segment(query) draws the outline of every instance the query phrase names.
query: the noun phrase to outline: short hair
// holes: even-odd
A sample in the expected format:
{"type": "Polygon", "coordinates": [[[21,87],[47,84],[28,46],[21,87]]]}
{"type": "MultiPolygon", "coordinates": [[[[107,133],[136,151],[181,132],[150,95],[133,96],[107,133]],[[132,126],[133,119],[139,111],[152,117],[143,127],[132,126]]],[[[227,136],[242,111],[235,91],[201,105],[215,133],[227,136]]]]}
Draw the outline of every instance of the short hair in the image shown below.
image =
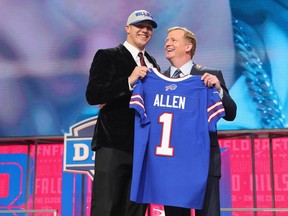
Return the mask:
{"type": "Polygon", "coordinates": [[[170,33],[172,31],[176,30],[180,30],[184,31],[184,36],[187,41],[191,43],[192,43],[193,46],[190,52],[191,56],[191,58],[194,56],[196,48],[196,35],[191,31],[187,28],[185,27],[176,26],[168,29],[168,33],[170,33]]]}

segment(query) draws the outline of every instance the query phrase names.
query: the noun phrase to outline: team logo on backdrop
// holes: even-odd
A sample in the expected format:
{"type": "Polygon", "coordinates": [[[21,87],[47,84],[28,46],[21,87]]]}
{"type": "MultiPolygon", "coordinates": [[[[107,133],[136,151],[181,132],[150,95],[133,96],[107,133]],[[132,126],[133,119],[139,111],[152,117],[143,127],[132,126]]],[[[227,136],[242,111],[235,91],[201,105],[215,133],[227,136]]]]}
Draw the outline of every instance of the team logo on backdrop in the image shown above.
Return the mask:
{"type": "Polygon", "coordinates": [[[77,123],[71,126],[68,134],[64,134],[64,152],[63,167],[64,171],[70,172],[83,173],[88,174],[92,180],[94,175],[94,171],[95,151],[91,151],[91,142],[95,125],[97,121],[98,116],[93,117],[77,123]]]}

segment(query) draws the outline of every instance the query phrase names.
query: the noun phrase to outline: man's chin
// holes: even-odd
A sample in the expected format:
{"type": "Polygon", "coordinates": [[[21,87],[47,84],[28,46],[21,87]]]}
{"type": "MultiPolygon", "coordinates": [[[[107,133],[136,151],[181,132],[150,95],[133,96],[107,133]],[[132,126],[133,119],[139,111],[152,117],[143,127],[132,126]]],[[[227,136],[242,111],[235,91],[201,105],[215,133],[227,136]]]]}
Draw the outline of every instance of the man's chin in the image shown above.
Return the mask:
{"type": "Polygon", "coordinates": [[[168,54],[166,54],[166,59],[168,60],[172,59],[172,56],[168,54]]]}

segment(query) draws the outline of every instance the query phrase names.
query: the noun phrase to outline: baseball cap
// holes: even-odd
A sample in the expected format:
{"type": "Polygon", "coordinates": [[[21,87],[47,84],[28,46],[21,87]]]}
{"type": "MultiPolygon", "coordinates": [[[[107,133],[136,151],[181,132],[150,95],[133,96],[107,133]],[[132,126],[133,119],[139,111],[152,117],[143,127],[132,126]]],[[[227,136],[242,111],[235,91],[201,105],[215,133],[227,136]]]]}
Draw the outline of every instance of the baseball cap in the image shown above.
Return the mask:
{"type": "Polygon", "coordinates": [[[125,25],[129,25],[133,24],[131,25],[144,21],[150,21],[152,24],[153,28],[157,28],[157,24],[154,20],[152,16],[148,11],[144,10],[137,10],[133,12],[132,12],[130,16],[128,17],[127,24],[125,25]]]}

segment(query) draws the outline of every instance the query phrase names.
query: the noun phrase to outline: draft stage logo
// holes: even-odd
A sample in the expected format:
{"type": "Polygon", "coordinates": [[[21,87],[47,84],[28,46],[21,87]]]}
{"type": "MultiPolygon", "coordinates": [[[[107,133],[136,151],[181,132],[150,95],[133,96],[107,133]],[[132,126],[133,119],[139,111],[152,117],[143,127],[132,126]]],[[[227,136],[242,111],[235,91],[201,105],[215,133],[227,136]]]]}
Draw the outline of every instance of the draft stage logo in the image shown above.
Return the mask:
{"type": "Polygon", "coordinates": [[[94,173],[94,166],[95,156],[96,152],[91,150],[91,142],[95,125],[97,121],[98,116],[94,116],[94,117],[86,119],[71,126],[68,134],[64,134],[64,152],[63,167],[64,171],[69,172],[83,173],[87,174],[92,180],[94,173]]]}

